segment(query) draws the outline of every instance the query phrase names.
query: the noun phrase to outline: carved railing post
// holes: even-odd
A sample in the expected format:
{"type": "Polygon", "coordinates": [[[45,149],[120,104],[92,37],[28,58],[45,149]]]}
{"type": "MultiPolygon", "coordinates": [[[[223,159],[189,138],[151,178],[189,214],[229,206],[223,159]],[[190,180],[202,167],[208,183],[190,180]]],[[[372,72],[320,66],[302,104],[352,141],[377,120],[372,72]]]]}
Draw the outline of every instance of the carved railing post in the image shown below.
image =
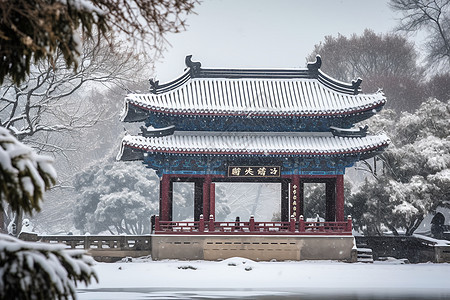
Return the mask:
{"type": "Polygon", "coordinates": [[[159,223],[160,218],[159,216],[155,216],[155,231],[158,231],[156,232],[160,231],[160,221],[159,223]]]}
{"type": "Polygon", "coordinates": [[[254,232],[255,230],[255,220],[253,215],[251,215],[249,222],[249,228],[250,232],[254,232]]]}
{"type": "Polygon", "coordinates": [[[210,215],[209,220],[209,227],[208,225],[209,232],[213,232],[215,231],[214,216],[212,215],[210,215]]]}
{"type": "Polygon", "coordinates": [[[347,219],[347,223],[346,230],[348,232],[352,232],[352,217],[349,215],[347,219]]]}
{"type": "Polygon", "coordinates": [[[204,232],[205,226],[203,214],[201,214],[199,220],[199,224],[198,231],[200,232],[204,232]]]}
{"type": "Polygon", "coordinates": [[[299,219],[299,232],[305,232],[305,224],[303,215],[301,215],[299,219]]]}
{"type": "Polygon", "coordinates": [[[89,236],[84,236],[84,249],[90,249],[90,240],[89,236]]]}
{"type": "Polygon", "coordinates": [[[295,231],[295,217],[292,215],[290,219],[289,230],[290,232],[294,233],[295,231]]]}

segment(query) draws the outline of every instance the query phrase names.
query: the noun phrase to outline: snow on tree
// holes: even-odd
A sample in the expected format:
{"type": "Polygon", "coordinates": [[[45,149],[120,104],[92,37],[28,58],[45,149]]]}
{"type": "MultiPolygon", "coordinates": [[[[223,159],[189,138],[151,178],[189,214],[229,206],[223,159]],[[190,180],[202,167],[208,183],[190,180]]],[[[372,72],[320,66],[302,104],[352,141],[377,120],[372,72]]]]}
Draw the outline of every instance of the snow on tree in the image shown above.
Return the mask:
{"type": "Polygon", "coordinates": [[[173,220],[184,221],[194,221],[194,182],[173,182],[173,191],[172,195],[173,203],[173,209],[172,213],[173,217],[173,220]]]}
{"type": "Polygon", "coordinates": [[[31,62],[49,61],[52,66],[54,62],[54,55],[58,52],[62,53],[66,65],[75,69],[80,65],[78,59],[81,54],[82,44],[80,35],[98,43],[102,40],[106,40],[112,49],[115,44],[114,37],[124,37],[149,49],[155,49],[159,52],[163,50],[165,42],[164,35],[169,32],[178,32],[185,28],[185,15],[192,12],[194,6],[197,2],[193,0],[178,0],[174,1],[158,0],[153,1],[139,0],[95,0],[59,0],[55,1],[39,0],[32,1],[14,0],[0,1],[0,14],[2,18],[0,25],[0,56],[2,63],[0,70],[0,84],[9,76],[15,84],[22,82],[30,71],[31,62]],[[96,37],[94,32],[99,32],[100,36],[96,37]],[[108,34],[113,31],[116,35],[108,34]]]}
{"type": "MultiPolygon", "coordinates": [[[[127,93],[123,86],[127,83],[139,82],[142,76],[149,75],[144,72],[138,74],[134,71],[141,68],[143,63],[138,56],[119,43],[116,44],[117,49],[113,52],[105,42],[96,45],[88,41],[83,43],[82,54],[79,59],[81,64],[77,73],[66,67],[61,54],[55,56],[55,70],[46,60],[31,67],[31,72],[19,86],[8,80],[0,87],[0,124],[13,132],[17,139],[41,152],[52,154],[56,161],[54,166],[58,173],[57,191],[53,190],[48,194],[43,210],[52,222],[57,220],[65,214],[71,214],[71,211],[53,211],[53,208],[59,206],[69,208],[68,202],[76,198],[68,192],[69,188],[61,188],[69,186],[75,173],[85,167],[86,162],[95,158],[86,150],[92,145],[110,150],[112,141],[108,139],[97,139],[99,143],[91,143],[91,139],[83,139],[82,135],[89,130],[96,130],[100,127],[110,126],[116,130],[114,137],[118,137],[123,130],[123,126],[117,122],[118,109],[114,103],[121,103],[106,93],[106,89],[113,89],[120,99],[127,93]],[[77,155],[83,157],[83,162],[77,159],[77,155]],[[50,216],[53,212],[58,217],[50,216]],[[75,138],[78,142],[72,143],[75,138]]],[[[8,211],[3,217],[8,225],[14,219],[19,219],[14,222],[20,225],[20,216],[8,211]]],[[[35,223],[41,230],[48,231],[55,230],[45,224],[35,223]]],[[[72,224],[67,224],[66,230],[73,230],[72,224]]],[[[103,157],[105,150],[96,152],[103,157]]]]}
{"type": "Polygon", "coordinates": [[[380,234],[385,227],[397,234],[399,230],[404,230],[407,235],[412,234],[427,214],[436,210],[440,206],[450,206],[450,106],[449,101],[444,102],[434,99],[430,99],[425,102],[413,113],[402,113],[398,119],[392,117],[392,110],[374,117],[372,129],[385,130],[392,140],[391,146],[380,156],[384,164],[382,174],[373,179],[368,179],[357,192],[350,197],[350,202],[352,206],[351,213],[354,219],[355,226],[368,234],[380,234]]]}
{"type": "Polygon", "coordinates": [[[227,190],[225,186],[216,184],[215,187],[215,216],[216,220],[226,220],[229,215],[231,214],[231,209],[227,200],[228,200],[226,196],[227,190]]]}
{"type": "Polygon", "coordinates": [[[22,241],[10,236],[0,234],[0,299],[64,299],[75,298],[76,286],[77,282],[88,284],[94,279],[98,280],[91,266],[94,264],[93,258],[84,254],[84,250],[67,250],[64,245],[55,245],[26,242],[22,241]]]}
{"type": "MultiPolygon", "coordinates": [[[[315,217],[318,215],[323,218],[325,218],[326,212],[326,187],[325,183],[305,183],[304,186],[304,219],[315,217]]],[[[344,198],[346,199],[350,197],[352,185],[347,179],[344,183],[344,198]]],[[[348,205],[348,203],[345,204],[348,205]]]]}
{"type": "Polygon", "coordinates": [[[75,130],[93,126],[103,116],[102,111],[107,109],[102,101],[96,101],[95,104],[90,103],[84,94],[94,94],[93,85],[109,88],[113,86],[123,86],[125,82],[132,82],[137,78],[135,70],[143,67],[139,61],[139,56],[126,49],[123,44],[117,42],[116,47],[121,50],[112,51],[104,42],[96,45],[91,42],[85,41],[79,57],[80,66],[77,73],[66,67],[62,54],[58,52],[53,58],[53,65],[45,61],[30,67],[29,75],[24,78],[22,84],[17,84],[10,80],[5,80],[4,84],[0,86],[0,125],[12,131],[19,140],[47,152],[52,152],[63,147],[55,142],[56,138],[51,138],[52,133],[71,132],[75,130]]]}
{"type": "MultiPolygon", "coordinates": [[[[113,224],[116,233],[137,234],[150,233],[150,228],[149,217],[157,211],[157,202],[148,203],[148,199],[137,191],[130,191],[125,187],[123,191],[110,193],[110,194],[100,196],[99,203],[93,217],[99,223],[103,224],[109,228],[108,224],[113,224]]],[[[114,233],[111,229],[110,233],[114,233]]]]}
{"type": "MultiPolygon", "coordinates": [[[[96,276],[92,268],[93,260],[82,252],[76,252],[65,250],[65,246],[25,242],[4,234],[0,234],[0,299],[65,299],[75,296],[75,282],[81,282],[88,284],[96,276]]],[[[56,173],[53,167],[51,158],[36,154],[33,149],[19,142],[7,129],[0,127],[0,206],[2,211],[7,204],[16,214],[22,210],[30,214],[34,211],[40,209],[40,204],[45,190],[49,189],[56,180],[56,173]]]]}
{"type": "Polygon", "coordinates": [[[74,186],[79,195],[75,206],[74,221],[76,228],[82,231],[96,234],[101,232],[108,231],[112,234],[141,234],[150,232],[150,215],[158,213],[159,201],[159,179],[155,173],[136,162],[104,162],[93,166],[79,173],[75,177],[74,186]]]}
{"type": "Polygon", "coordinates": [[[0,127],[0,208],[2,212],[6,203],[16,213],[23,211],[30,214],[35,210],[40,211],[40,201],[42,201],[44,191],[49,189],[56,181],[56,173],[52,165],[53,161],[50,157],[36,154],[33,149],[19,142],[7,129],[0,127]]]}

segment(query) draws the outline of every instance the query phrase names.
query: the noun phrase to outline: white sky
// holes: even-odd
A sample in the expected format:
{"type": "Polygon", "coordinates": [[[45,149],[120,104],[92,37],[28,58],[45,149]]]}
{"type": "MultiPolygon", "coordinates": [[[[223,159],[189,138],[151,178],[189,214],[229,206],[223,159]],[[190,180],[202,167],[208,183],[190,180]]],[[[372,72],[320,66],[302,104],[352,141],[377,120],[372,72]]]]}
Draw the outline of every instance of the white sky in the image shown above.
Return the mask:
{"type": "Polygon", "coordinates": [[[228,0],[203,0],[202,4],[195,8],[197,15],[189,15],[187,19],[188,28],[185,32],[169,35],[168,40],[172,46],[164,53],[164,57],[155,65],[156,77],[162,83],[170,81],[181,75],[185,67],[184,60],[186,55],[193,54],[193,61],[200,61],[203,67],[260,68],[294,68],[307,66],[305,57],[313,50],[314,45],[324,40],[325,35],[337,36],[338,32],[349,37],[352,33],[361,34],[366,27],[372,29],[377,33],[388,33],[397,25],[396,17],[387,4],[388,0],[228,0]]]}

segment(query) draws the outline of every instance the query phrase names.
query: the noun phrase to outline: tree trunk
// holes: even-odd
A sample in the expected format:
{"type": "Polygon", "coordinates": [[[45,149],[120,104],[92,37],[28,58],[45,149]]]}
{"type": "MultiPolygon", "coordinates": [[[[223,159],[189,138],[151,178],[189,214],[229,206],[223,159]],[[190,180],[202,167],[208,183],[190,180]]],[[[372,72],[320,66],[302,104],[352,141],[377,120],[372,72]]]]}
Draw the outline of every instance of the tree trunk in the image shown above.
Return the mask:
{"type": "Polygon", "coordinates": [[[398,236],[399,235],[398,232],[395,227],[389,224],[386,224],[387,227],[392,231],[395,236],[398,236]]]}
{"type": "Polygon", "coordinates": [[[411,236],[420,225],[423,220],[423,217],[419,217],[417,218],[411,222],[411,224],[407,229],[406,234],[407,236],[411,236]]]}

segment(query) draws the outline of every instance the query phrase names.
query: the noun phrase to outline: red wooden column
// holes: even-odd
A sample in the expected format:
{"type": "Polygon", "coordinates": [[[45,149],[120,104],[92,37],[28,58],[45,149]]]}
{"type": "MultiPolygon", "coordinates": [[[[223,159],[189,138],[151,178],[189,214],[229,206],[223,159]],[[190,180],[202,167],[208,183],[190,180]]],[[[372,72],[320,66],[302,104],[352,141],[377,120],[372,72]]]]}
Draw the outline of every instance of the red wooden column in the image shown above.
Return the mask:
{"type": "Polygon", "coordinates": [[[287,222],[290,220],[289,209],[290,204],[289,203],[289,183],[288,179],[282,179],[281,184],[281,221],[283,222],[287,222]]]}
{"type": "Polygon", "coordinates": [[[210,212],[210,199],[211,179],[211,175],[207,175],[204,177],[203,186],[203,214],[205,218],[209,218],[210,212]]]}
{"type": "Polygon", "coordinates": [[[301,217],[299,216],[304,216],[304,181],[303,183],[300,179],[298,197],[298,211],[297,213],[299,219],[301,217]]]}
{"type": "Polygon", "coordinates": [[[215,183],[211,183],[210,188],[210,216],[211,214],[214,218],[215,220],[215,183]]]}
{"type": "Polygon", "coordinates": [[[300,205],[303,198],[301,194],[299,193],[304,191],[300,188],[300,179],[299,175],[293,175],[291,181],[291,188],[290,203],[291,211],[290,209],[290,214],[294,216],[294,219],[298,221],[301,214],[302,214],[301,209],[301,205],[300,205]]]}
{"type": "Polygon", "coordinates": [[[329,222],[333,222],[336,221],[336,183],[334,180],[330,180],[325,183],[326,191],[325,189],[326,203],[325,221],[329,222]]]}
{"type": "Polygon", "coordinates": [[[170,179],[170,175],[164,173],[160,181],[160,220],[163,221],[170,221],[171,217],[171,209],[172,203],[171,198],[170,179]]]}
{"type": "Polygon", "coordinates": [[[194,219],[195,221],[199,221],[200,217],[203,213],[204,207],[204,188],[203,186],[204,182],[203,178],[201,179],[196,178],[193,182],[194,182],[194,219]]]}
{"type": "Polygon", "coordinates": [[[345,221],[344,210],[344,175],[337,175],[336,180],[336,221],[345,221]]]}

